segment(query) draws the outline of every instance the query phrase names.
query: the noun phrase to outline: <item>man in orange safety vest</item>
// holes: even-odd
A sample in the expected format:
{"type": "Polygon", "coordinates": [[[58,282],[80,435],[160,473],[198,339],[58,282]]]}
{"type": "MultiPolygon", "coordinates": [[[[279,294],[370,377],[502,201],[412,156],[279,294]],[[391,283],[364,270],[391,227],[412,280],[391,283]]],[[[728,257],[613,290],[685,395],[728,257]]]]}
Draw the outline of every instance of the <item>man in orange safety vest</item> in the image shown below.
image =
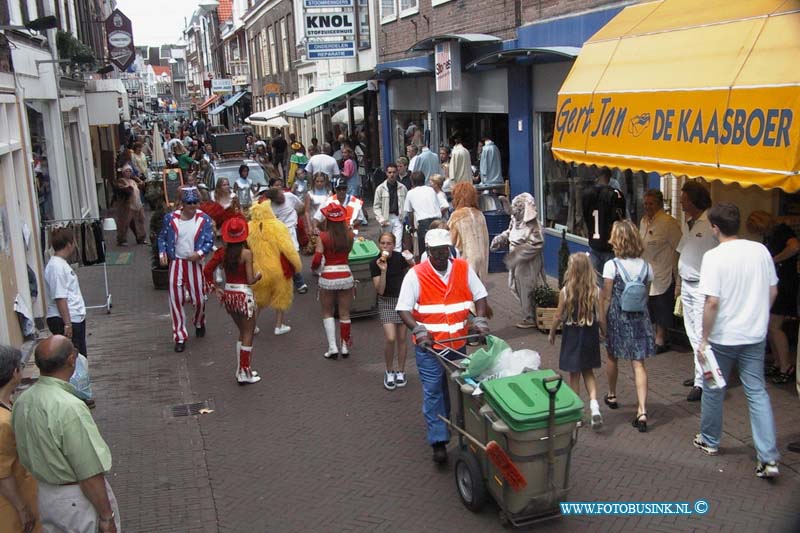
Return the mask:
{"type": "Polygon", "coordinates": [[[423,413],[427,427],[427,439],[433,450],[433,460],[440,465],[447,462],[448,427],[437,415],[449,418],[449,397],[447,393],[447,375],[439,361],[429,350],[444,351],[445,357],[452,360],[461,358],[466,345],[466,338],[471,328],[482,338],[489,334],[487,311],[487,291],[475,272],[464,259],[450,258],[451,239],[449,232],[443,228],[428,231],[424,239],[429,257],[409,271],[403,280],[396,309],[404,323],[414,334],[416,361],[423,389],[423,413]],[[470,326],[469,315],[473,308],[476,315],[470,326]]]}

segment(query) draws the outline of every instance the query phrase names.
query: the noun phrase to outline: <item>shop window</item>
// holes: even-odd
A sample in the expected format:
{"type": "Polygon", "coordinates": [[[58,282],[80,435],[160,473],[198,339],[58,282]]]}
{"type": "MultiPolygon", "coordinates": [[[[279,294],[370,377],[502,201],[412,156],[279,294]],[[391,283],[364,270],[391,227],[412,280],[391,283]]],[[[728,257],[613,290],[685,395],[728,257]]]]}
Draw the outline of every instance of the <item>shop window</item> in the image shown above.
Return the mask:
{"type": "Polygon", "coordinates": [[[400,6],[400,17],[403,17],[415,14],[419,12],[419,0],[399,0],[400,6]]]}
{"type": "Polygon", "coordinates": [[[429,141],[430,131],[430,125],[427,119],[428,113],[425,111],[392,111],[393,140],[394,151],[392,159],[396,161],[399,156],[406,156],[406,146],[413,144],[420,148],[429,141]]]}
{"type": "Polygon", "coordinates": [[[359,4],[359,50],[365,50],[371,47],[369,0],[358,0],[359,4]]]}
{"type": "Polygon", "coordinates": [[[275,74],[279,73],[281,71],[278,67],[277,54],[275,32],[274,25],[268,27],[269,43],[269,53],[273,70],[275,74]]]}
{"type": "MultiPolygon", "coordinates": [[[[595,185],[598,168],[566,163],[553,157],[551,148],[556,116],[554,112],[539,113],[541,152],[541,187],[543,218],[546,227],[554,229],[559,232],[565,228],[570,235],[586,238],[587,234],[583,213],[583,193],[595,185]]],[[[643,172],[635,172],[627,170],[612,169],[612,185],[617,187],[626,197],[626,217],[638,225],[643,213],[643,196],[648,188],[648,175],[643,172]]]]}
{"type": "Polygon", "coordinates": [[[261,59],[263,67],[263,76],[269,76],[272,72],[273,67],[277,72],[277,66],[273,61],[271,69],[269,58],[269,55],[267,47],[267,31],[262,29],[261,36],[261,45],[260,47],[261,59]]]}
{"type": "Polygon", "coordinates": [[[431,5],[434,7],[445,4],[451,1],[452,0],[431,0],[431,5]]]}
{"type": "Polygon", "coordinates": [[[287,21],[288,17],[287,17],[280,20],[281,28],[280,27],[281,34],[282,58],[284,71],[288,71],[290,68],[290,62],[288,40],[289,39],[287,21]]]}
{"type": "Polygon", "coordinates": [[[380,5],[380,16],[382,24],[396,20],[397,16],[397,0],[380,0],[379,7],[380,5]]]}

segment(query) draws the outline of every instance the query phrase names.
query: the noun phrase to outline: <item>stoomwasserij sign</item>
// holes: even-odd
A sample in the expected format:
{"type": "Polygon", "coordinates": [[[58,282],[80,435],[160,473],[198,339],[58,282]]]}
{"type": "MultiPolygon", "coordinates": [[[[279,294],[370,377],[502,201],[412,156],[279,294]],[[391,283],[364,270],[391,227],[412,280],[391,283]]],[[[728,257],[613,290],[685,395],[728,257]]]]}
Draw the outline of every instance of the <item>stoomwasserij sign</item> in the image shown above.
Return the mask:
{"type": "Polygon", "coordinates": [[[122,71],[125,71],[133,62],[135,58],[135,50],[133,41],[131,20],[118,9],[115,9],[105,21],[106,38],[111,62],[122,71]]]}

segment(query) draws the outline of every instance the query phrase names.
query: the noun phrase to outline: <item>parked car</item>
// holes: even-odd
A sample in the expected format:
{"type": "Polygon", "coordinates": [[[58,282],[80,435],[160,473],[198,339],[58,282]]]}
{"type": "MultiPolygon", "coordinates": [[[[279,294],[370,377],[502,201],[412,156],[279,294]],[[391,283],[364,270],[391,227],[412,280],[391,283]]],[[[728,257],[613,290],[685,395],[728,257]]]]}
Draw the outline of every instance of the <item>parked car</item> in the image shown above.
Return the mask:
{"type": "Polygon", "coordinates": [[[252,159],[240,159],[228,159],[215,161],[212,165],[213,171],[210,185],[213,189],[216,185],[216,180],[222,177],[228,178],[232,187],[239,175],[239,166],[245,163],[249,169],[249,177],[255,185],[266,187],[268,186],[268,180],[265,172],[262,166],[252,159]]]}

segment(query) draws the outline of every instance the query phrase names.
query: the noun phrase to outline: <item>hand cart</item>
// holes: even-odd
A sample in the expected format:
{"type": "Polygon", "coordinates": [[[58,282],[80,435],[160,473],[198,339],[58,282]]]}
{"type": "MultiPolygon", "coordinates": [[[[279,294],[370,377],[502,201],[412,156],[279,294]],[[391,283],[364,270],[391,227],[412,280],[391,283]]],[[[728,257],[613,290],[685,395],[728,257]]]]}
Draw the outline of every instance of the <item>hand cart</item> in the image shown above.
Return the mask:
{"type": "Polygon", "coordinates": [[[520,527],[560,516],[559,502],[565,500],[570,490],[569,473],[572,447],[577,443],[578,421],[582,418],[583,403],[568,386],[562,386],[562,377],[551,370],[527,372],[518,376],[487,381],[482,384],[483,394],[473,395],[475,387],[463,377],[464,369],[460,362],[447,358],[448,351],[467,359],[466,354],[448,347],[445,343],[461,341],[463,337],[433,343],[441,350],[427,348],[440,362],[449,374],[448,387],[451,409],[449,425],[459,433],[454,472],[457,490],[464,506],[472,512],[480,512],[490,495],[500,507],[499,518],[502,524],[520,527]],[[515,490],[483,449],[471,441],[487,444],[495,441],[512,461],[527,483],[522,489],[515,490]],[[519,412],[509,414],[507,408],[521,398],[532,409],[521,417],[519,412]]]}

